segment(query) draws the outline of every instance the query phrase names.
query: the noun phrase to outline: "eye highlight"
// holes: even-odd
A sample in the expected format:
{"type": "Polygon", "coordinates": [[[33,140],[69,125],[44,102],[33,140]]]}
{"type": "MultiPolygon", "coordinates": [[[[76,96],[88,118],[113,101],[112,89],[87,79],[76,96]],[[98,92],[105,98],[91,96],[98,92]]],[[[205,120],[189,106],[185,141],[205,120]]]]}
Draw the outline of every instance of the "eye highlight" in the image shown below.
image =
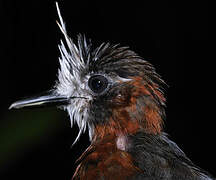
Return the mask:
{"type": "Polygon", "coordinates": [[[107,78],[101,75],[95,75],[91,77],[90,77],[88,81],[88,84],[89,88],[95,93],[99,93],[98,94],[103,92],[107,87],[108,86],[108,82],[107,78]]]}

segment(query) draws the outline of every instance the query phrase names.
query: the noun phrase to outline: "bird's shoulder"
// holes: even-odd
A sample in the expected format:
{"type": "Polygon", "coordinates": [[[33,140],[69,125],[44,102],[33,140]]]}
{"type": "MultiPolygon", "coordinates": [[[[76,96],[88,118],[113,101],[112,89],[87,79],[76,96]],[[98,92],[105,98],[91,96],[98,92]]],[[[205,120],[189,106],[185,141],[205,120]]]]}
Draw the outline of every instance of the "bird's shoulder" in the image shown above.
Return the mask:
{"type": "Polygon", "coordinates": [[[140,132],[134,135],[128,137],[131,145],[129,151],[135,162],[135,165],[145,172],[144,174],[140,173],[141,174],[136,175],[135,179],[145,179],[145,177],[156,180],[157,179],[163,179],[170,180],[168,179],[177,180],[185,179],[190,180],[210,180],[212,179],[209,174],[194,164],[178,146],[175,142],[171,141],[165,133],[162,133],[158,135],[147,134],[142,132],[140,132]]]}
{"type": "Polygon", "coordinates": [[[111,136],[106,136],[103,140],[97,141],[91,144],[88,149],[84,152],[78,160],[79,164],[74,175],[73,179],[120,179],[127,179],[134,180],[132,179],[155,180],[159,180],[157,179],[166,180],[181,180],[185,179],[190,180],[211,180],[210,175],[195,165],[193,163],[177,145],[177,144],[170,140],[167,135],[163,133],[159,135],[154,135],[148,134],[141,132],[136,133],[127,137],[127,148],[124,150],[118,148],[118,144],[115,137],[111,136]]]}

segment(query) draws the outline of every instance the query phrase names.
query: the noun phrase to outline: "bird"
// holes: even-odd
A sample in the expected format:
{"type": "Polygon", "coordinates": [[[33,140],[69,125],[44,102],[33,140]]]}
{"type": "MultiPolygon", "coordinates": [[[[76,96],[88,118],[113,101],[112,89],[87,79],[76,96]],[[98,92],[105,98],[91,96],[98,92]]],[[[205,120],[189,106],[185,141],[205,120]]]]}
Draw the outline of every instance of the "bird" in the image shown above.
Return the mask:
{"type": "Polygon", "coordinates": [[[44,106],[53,105],[61,108],[68,112],[72,126],[77,123],[79,131],[73,145],[79,140],[82,133],[88,131],[90,143],[89,147],[82,154],[77,161],[78,165],[72,179],[77,180],[95,180],[99,179],[108,180],[170,180],[211,180],[215,179],[211,174],[194,164],[178,146],[177,144],[170,139],[163,129],[166,116],[165,110],[166,104],[165,90],[167,85],[160,75],[156,71],[154,66],[129,48],[118,44],[104,43],[95,48],[90,40],[83,35],[79,34],[76,43],[68,36],[64,22],[57,1],[56,4],[59,20],[57,23],[64,37],[64,42],[62,39],[58,47],[60,52],[59,62],[60,66],[58,70],[58,78],[53,88],[42,95],[24,99],[14,102],[8,109],[16,109],[35,106],[44,106]]]}

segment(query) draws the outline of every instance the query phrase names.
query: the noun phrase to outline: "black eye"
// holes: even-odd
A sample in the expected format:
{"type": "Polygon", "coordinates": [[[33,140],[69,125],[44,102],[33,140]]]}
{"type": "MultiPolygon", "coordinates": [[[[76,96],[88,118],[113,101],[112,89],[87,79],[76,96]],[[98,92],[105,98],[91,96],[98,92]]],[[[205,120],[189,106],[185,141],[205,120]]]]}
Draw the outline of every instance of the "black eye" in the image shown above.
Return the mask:
{"type": "Polygon", "coordinates": [[[90,78],[88,82],[88,85],[91,90],[95,93],[101,93],[106,89],[108,85],[108,81],[107,78],[101,75],[95,75],[91,77],[90,78]]]}

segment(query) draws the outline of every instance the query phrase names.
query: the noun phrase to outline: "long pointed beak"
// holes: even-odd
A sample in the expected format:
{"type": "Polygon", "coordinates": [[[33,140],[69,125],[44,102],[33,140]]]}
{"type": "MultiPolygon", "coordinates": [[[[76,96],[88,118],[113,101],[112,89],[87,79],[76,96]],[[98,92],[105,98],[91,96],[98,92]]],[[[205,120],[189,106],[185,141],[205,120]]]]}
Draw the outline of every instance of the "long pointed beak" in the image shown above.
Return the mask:
{"type": "Polygon", "coordinates": [[[56,106],[65,105],[69,104],[69,102],[71,98],[69,98],[55,94],[51,92],[49,92],[45,94],[32,97],[17,101],[10,105],[9,109],[14,109],[12,108],[18,109],[20,108],[38,106],[36,107],[45,106],[51,106],[55,105],[56,106]]]}

